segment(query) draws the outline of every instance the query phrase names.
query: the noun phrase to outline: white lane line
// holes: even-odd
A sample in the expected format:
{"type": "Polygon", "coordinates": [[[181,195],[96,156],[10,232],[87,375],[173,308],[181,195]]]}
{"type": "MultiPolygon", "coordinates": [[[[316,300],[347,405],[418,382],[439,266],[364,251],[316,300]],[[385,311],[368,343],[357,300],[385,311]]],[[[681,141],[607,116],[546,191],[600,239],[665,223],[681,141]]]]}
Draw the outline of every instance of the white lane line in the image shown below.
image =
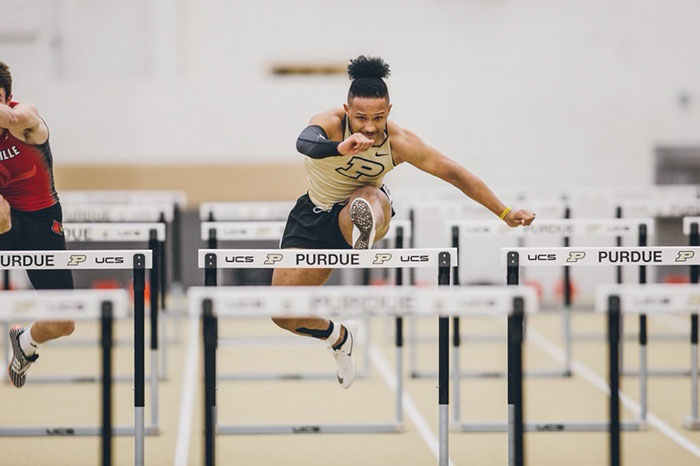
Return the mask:
{"type": "MultiPolygon", "coordinates": [[[[700,447],[691,441],[686,437],[657,416],[649,411],[647,413],[647,421],[657,429],[672,440],[696,456],[700,458],[700,447]]],[[[564,351],[551,341],[535,330],[532,326],[528,326],[527,333],[527,337],[533,344],[549,354],[553,359],[563,362],[565,358],[564,351]]],[[[571,367],[573,372],[601,390],[608,395],[610,394],[609,386],[604,379],[599,376],[592,370],[583,364],[572,358],[571,367]]],[[[641,409],[639,404],[634,401],[622,392],[620,392],[620,400],[626,408],[639,415],[641,409]]]]}
{"type": "Polygon", "coordinates": [[[186,358],[182,378],[182,388],[180,404],[180,416],[179,420],[174,465],[177,466],[187,466],[189,461],[189,446],[190,442],[195,392],[196,381],[199,375],[198,361],[199,325],[199,319],[192,317],[189,320],[189,329],[186,358]]]}
{"type": "MultiPolygon", "coordinates": [[[[402,398],[402,405],[405,412],[415,425],[422,438],[426,443],[436,459],[439,459],[439,441],[435,434],[433,433],[410,396],[404,391],[402,398]]],[[[382,354],[380,349],[375,344],[370,344],[368,349],[372,363],[374,364],[393,393],[396,393],[397,388],[395,377],[395,371],[389,364],[382,354]]],[[[449,465],[454,466],[454,464],[450,458],[449,465]]]]}

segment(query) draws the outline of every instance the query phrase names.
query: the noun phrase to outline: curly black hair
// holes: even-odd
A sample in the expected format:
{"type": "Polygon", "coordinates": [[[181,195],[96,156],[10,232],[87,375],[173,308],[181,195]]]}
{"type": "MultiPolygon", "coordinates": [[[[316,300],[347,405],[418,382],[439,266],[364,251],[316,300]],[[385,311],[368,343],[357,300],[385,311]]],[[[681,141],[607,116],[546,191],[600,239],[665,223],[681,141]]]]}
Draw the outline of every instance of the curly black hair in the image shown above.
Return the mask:
{"type": "Polygon", "coordinates": [[[352,81],[348,95],[348,100],[354,97],[384,98],[389,99],[388,89],[383,79],[390,75],[390,69],[388,64],[382,59],[378,57],[368,57],[361,55],[355,59],[351,59],[347,69],[349,77],[352,81]]]}

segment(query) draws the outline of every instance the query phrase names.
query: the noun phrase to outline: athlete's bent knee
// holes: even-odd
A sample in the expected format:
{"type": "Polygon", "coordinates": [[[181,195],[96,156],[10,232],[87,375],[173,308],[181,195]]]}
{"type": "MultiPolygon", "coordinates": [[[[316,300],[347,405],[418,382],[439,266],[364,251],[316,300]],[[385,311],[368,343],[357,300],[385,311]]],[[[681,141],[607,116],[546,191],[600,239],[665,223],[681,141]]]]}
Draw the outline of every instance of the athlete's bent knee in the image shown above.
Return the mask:
{"type": "Polygon", "coordinates": [[[373,186],[364,186],[355,190],[352,197],[361,197],[371,202],[372,201],[379,198],[381,191],[377,188],[373,186]]]}

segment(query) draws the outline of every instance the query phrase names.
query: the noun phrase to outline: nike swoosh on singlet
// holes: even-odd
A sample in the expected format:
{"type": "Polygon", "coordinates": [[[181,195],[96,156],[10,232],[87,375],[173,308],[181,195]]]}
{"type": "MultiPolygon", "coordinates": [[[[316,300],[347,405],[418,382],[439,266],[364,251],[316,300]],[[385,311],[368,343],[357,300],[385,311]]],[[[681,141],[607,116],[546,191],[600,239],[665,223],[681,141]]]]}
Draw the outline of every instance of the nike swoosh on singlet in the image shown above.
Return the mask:
{"type": "Polygon", "coordinates": [[[374,155],[379,156],[388,156],[389,154],[390,153],[383,154],[377,153],[374,155]]]}

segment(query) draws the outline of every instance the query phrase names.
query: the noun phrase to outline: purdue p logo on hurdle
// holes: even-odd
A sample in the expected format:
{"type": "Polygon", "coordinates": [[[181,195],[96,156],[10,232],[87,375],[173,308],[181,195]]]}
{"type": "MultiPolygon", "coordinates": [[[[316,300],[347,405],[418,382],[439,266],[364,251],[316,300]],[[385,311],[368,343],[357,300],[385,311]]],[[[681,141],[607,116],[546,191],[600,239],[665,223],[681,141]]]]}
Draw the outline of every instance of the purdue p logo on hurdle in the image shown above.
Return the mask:
{"type": "Polygon", "coordinates": [[[373,264],[381,265],[390,260],[391,260],[392,256],[391,254],[387,253],[380,253],[376,254],[374,259],[373,264]]]}
{"type": "Polygon", "coordinates": [[[568,258],[566,260],[567,263],[574,263],[582,259],[587,255],[584,251],[571,251],[569,254],[568,258]]]}
{"type": "Polygon", "coordinates": [[[88,256],[84,255],[71,255],[67,264],[67,266],[77,266],[82,263],[86,262],[88,256]]]}
{"type": "Polygon", "coordinates": [[[684,251],[682,250],[678,252],[678,256],[676,257],[675,262],[685,262],[693,258],[696,252],[692,251],[684,251]]]}
{"type": "Polygon", "coordinates": [[[267,265],[273,265],[279,262],[283,259],[283,255],[278,253],[269,253],[271,254],[267,254],[264,264],[267,265]]]}

